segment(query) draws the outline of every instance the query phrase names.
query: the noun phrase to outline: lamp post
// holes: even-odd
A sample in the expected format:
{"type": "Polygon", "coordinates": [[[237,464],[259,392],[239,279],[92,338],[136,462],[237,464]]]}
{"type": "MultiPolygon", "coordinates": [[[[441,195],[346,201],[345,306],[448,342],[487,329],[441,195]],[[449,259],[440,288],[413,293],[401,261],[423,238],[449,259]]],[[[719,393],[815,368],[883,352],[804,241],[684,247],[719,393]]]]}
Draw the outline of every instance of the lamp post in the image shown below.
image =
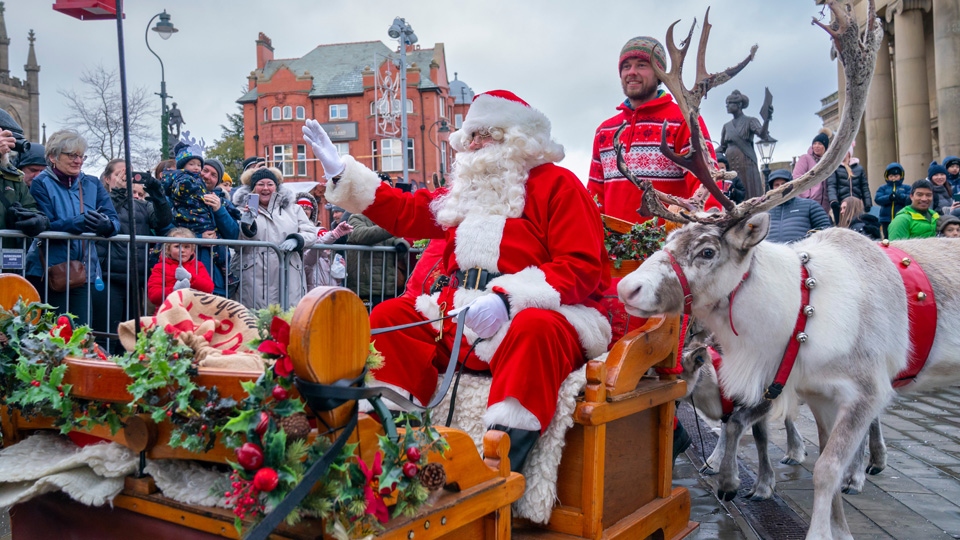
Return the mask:
{"type": "Polygon", "coordinates": [[[406,46],[417,43],[417,37],[412,28],[403,18],[397,16],[388,30],[388,35],[393,39],[398,39],[400,43],[400,61],[401,111],[401,134],[402,158],[403,182],[409,183],[408,157],[408,138],[406,98],[407,85],[406,46]]]}
{"type": "Polygon", "coordinates": [[[163,62],[157,53],[150,47],[148,38],[151,24],[156,18],[160,19],[152,29],[159,34],[161,38],[165,40],[169,39],[172,34],[179,30],[170,22],[170,16],[165,10],[153,16],[148,22],[145,32],[145,42],[148,49],[159,61],[161,69],[161,89],[159,94],[162,106],[161,113],[161,154],[163,159],[169,158],[169,128],[168,124],[169,120],[168,116],[169,112],[166,103],[167,97],[171,97],[166,93],[165,74],[163,62]]]}
{"type": "Polygon", "coordinates": [[[450,125],[446,119],[440,119],[430,125],[430,127],[427,131],[427,140],[436,147],[441,154],[441,158],[440,183],[434,187],[441,187],[444,183],[444,176],[446,172],[446,168],[447,158],[445,149],[439,145],[436,141],[434,141],[432,133],[434,128],[439,125],[437,128],[437,137],[441,134],[446,134],[451,132],[450,125]]]}
{"type": "Polygon", "coordinates": [[[766,185],[771,171],[769,167],[777,140],[770,137],[766,139],[758,140],[756,144],[757,150],[760,155],[763,166],[764,184],[766,185]]]}

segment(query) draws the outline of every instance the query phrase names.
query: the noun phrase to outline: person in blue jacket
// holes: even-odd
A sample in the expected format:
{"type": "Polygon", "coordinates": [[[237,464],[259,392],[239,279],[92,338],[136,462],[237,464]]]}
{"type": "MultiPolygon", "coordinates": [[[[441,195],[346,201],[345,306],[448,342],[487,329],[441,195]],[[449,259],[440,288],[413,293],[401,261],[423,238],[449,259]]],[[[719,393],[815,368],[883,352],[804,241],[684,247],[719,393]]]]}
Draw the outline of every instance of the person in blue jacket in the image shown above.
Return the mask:
{"type": "MultiPolygon", "coordinates": [[[[799,197],[795,197],[767,211],[770,217],[770,226],[766,241],[778,243],[791,243],[805,238],[813,231],[828,228],[833,224],[821,205],[813,200],[799,197]]],[[[793,179],[791,172],[785,169],[779,169],[771,172],[768,179],[768,189],[774,189],[793,179]]]]}
{"type": "Polygon", "coordinates": [[[887,239],[889,225],[896,214],[911,202],[910,196],[911,186],[903,183],[904,169],[899,163],[893,162],[886,167],[884,172],[885,184],[879,187],[874,199],[880,210],[879,218],[883,237],[887,239]]]}
{"type": "MultiPolygon", "coordinates": [[[[209,158],[204,160],[200,174],[205,190],[202,196],[203,202],[212,216],[216,227],[212,235],[210,230],[202,233],[201,238],[217,238],[235,240],[239,238],[240,228],[238,221],[240,217],[240,212],[233,204],[220,186],[224,173],[224,168],[220,160],[209,158]]],[[[197,258],[206,266],[214,282],[214,294],[221,296],[228,296],[228,270],[230,263],[229,259],[231,251],[225,246],[199,246],[197,258]]]]}
{"type": "MultiPolygon", "coordinates": [[[[33,180],[30,191],[39,208],[50,220],[49,230],[78,235],[89,232],[104,238],[114,236],[120,229],[119,218],[108,192],[99,178],[82,172],[87,143],[75,130],[62,130],[53,134],[47,141],[45,155],[48,167],[33,180]]],[[[60,313],[72,313],[77,316],[75,324],[89,324],[90,317],[88,300],[91,288],[103,285],[102,273],[96,248],[92,242],[84,240],[50,240],[33,245],[27,258],[26,273],[40,284],[40,293],[60,313]],[[46,269],[70,260],[82,261],[86,268],[87,284],[63,291],[54,291],[49,286],[46,269]]]]}

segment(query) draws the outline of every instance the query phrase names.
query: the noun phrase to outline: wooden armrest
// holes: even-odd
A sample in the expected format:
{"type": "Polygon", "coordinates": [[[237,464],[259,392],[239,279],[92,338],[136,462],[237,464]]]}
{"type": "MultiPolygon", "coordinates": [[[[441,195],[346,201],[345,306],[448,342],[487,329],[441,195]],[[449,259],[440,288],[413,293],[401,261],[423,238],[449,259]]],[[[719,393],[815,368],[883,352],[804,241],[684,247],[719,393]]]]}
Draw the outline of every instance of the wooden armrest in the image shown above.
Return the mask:
{"type": "Polygon", "coordinates": [[[627,334],[617,342],[609,353],[606,362],[606,374],[605,385],[609,396],[617,396],[634,390],[642,377],[652,367],[674,367],[679,343],[680,319],[678,315],[660,316],[650,317],[643,326],[627,334]]]}

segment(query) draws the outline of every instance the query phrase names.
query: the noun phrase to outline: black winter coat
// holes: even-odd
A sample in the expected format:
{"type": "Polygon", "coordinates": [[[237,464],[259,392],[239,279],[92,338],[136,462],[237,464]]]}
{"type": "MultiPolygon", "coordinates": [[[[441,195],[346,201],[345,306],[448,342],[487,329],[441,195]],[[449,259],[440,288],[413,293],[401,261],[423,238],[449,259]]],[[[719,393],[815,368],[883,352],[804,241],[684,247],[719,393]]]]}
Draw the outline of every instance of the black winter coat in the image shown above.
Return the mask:
{"type": "Polygon", "coordinates": [[[766,240],[777,243],[789,243],[805,238],[811,230],[825,229],[831,226],[831,220],[821,206],[813,200],[796,197],[768,211],[770,218],[770,227],[766,240]]]}
{"type": "MultiPolygon", "coordinates": [[[[137,268],[142,284],[145,279],[145,253],[144,244],[138,243],[136,261],[128,260],[128,244],[124,242],[110,242],[97,242],[97,248],[103,274],[109,274],[112,280],[127,281],[128,267],[137,268]]],[[[135,228],[136,236],[163,236],[172,224],[172,216],[169,202],[164,198],[161,202],[136,200],[133,201],[135,228]]],[[[129,208],[126,187],[111,190],[110,195],[121,224],[120,234],[129,234],[129,208]]]]}
{"type": "Polygon", "coordinates": [[[872,208],[872,199],[869,184],[864,169],[858,164],[852,164],[850,167],[852,174],[852,178],[849,177],[846,167],[842,165],[832,174],[826,180],[828,195],[830,202],[836,202],[840,203],[846,198],[852,196],[861,199],[864,205],[864,211],[867,212],[872,208]]]}

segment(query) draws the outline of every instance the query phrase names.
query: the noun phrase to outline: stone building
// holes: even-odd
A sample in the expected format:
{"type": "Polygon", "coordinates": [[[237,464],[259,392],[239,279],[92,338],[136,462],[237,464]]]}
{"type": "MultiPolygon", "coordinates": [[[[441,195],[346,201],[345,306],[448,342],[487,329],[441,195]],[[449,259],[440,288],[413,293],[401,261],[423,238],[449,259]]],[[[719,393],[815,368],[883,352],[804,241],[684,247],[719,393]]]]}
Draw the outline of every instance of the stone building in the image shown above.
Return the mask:
{"type": "MultiPolygon", "coordinates": [[[[398,129],[399,94],[387,96],[376,88],[398,88],[399,68],[389,57],[399,54],[379,41],[321,45],[299,58],[275,59],[271,38],[261,33],[256,42],[256,69],[248,76],[248,92],[239,99],[244,111],[244,151],[246,156],[261,155],[277,166],[290,181],[313,180],[322,176],[322,168],[303,142],[301,128],[307,118],[315,118],[320,122],[342,154],[348,153],[374,170],[388,174],[395,179],[402,176],[402,146],[398,129]]],[[[436,43],[432,49],[407,46],[407,110],[408,140],[406,147],[410,182],[422,188],[435,174],[439,181],[449,170],[454,154],[447,141],[447,135],[459,126],[475,93],[456,77],[449,82],[443,43],[436,43]]]]}
{"type": "MultiPolygon", "coordinates": [[[[960,155],[960,0],[876,0],[877,11],[885,30],[855,151],[856,156],[866,162],[868,176],[874,189],[883,182],[883,169],[889,162],[897,161],[904,165],[907,183],[925,177],[931,160],[960,155]]],[[[867,7],[867,0],[853,0],[859,21],[863,26],[867,7]]],[[[844,79],[839,75],[839,104],[842,108],[844,79]]]]}
{"type": "Polygon", "coordinates": [[[38,76],[40,68],[37,62],[34,45],[35,37],[33,30],[29,30],[28,39],[30,44],[25,66],[26,76],[26,81],[11,76],[9,65],[9,46],[11,42],[7,32],[4,14],[4,4],[0,1],[0,107],[12,115],[23,127],[25,139],[39,143],[41,137],[39,115],[39,81],[38,76]]]}

